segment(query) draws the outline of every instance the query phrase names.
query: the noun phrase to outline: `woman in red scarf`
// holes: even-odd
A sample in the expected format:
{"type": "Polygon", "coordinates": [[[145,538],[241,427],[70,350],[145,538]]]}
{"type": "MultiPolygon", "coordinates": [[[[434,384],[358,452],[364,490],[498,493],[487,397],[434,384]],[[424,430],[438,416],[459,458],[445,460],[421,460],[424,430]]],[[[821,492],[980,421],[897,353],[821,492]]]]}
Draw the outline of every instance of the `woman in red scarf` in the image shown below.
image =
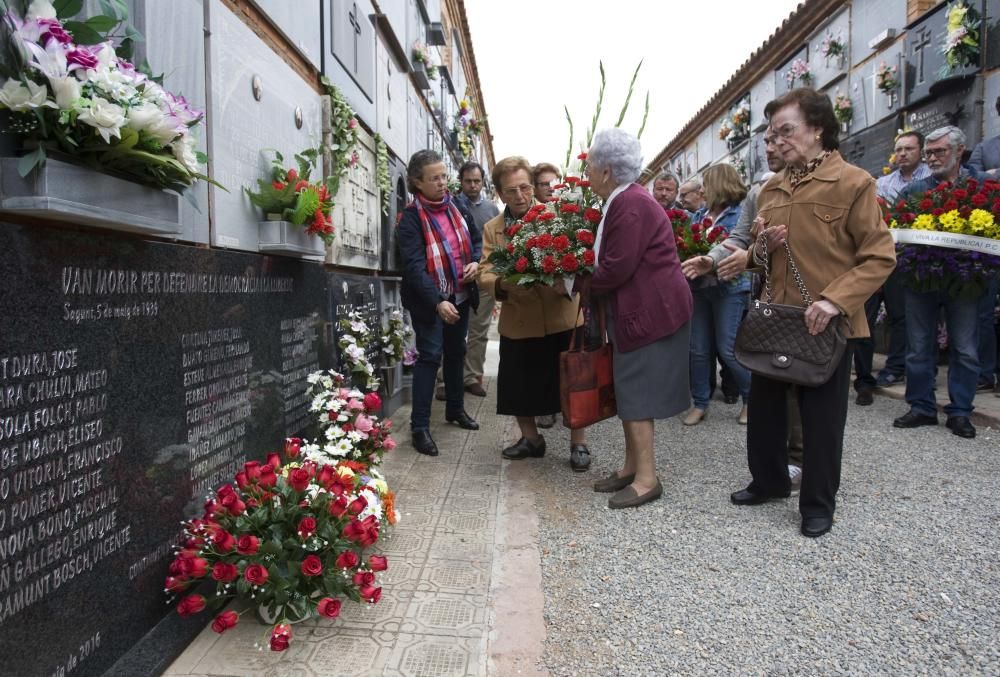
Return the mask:
{"type": "Polygon", "coordinates": [[[411,315],[419,358],[413,369],[411,425],[413,444],[418,453],[437,456],[438,449],[429,431],[431,406],[437,370],[444,358],[443,374],[446,392],[446,420],[468,430],[477,430],[479,426],[464,410],[463,368],[469,313],[478,306],[479,295],[475,281],[481,252],[481,235],[468,211],[452,199],[448,191],[448,172],[441,156],[436,151],[422,150],[412,156],[407,168],[408,187],[415,197],[402,213],[398,226],[397,240],[403,269],[402,302],[411,315]]]}

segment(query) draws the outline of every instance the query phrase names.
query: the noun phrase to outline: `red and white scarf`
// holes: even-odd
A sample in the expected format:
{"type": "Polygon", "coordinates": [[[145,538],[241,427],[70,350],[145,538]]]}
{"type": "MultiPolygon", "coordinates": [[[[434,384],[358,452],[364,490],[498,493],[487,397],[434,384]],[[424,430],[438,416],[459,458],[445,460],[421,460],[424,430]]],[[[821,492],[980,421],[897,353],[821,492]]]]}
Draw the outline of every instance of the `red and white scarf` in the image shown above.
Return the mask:
{"type": "Polygon", "coordinates": [[[472,262],[472,253],[471,238],[468,226],[461,213],[447,194],[442,202],[430,201],[418,193],[410,206],[416,206],[421,222],[426,250],[427,271],[437,282],[439,290],[443,296],[450,297],[455,291],[456,283],[462,279],[464,266],[472,262]],[[454,229],[460,248],[461,269],[457,268],[447,236],[441,231],[441,227],[450,227],[454,229]]]}

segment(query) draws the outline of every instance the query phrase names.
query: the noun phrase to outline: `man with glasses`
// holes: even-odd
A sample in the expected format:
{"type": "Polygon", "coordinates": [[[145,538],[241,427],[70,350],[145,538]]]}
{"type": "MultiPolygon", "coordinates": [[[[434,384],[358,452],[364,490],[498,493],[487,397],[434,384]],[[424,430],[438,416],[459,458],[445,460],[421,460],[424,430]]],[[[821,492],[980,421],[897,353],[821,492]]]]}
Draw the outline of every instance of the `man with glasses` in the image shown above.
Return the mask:
{"type": "Polygon", "coordinates": [[[692,217],[692,223],[699,222],[707,211],[707,205],[703,186],[698,180],[692,179],[681,185],[679,191],[679,202],[682,208],[689,212],[692,217]]]}
{"type": "MultiPolygon", "coordinates": [[[[903,285],[897,273],[893,272],[880,289],[865,304],[866,317],[873,333],[880,306],[884,303],[890,335],[889,347],[885,364],[876,377],[872,373],[874,353],[874,339],[870,337],[857,340],[854,353],[856,404],[863,406],[872,405],[874,388],[884,388],[904,382],[907,345],[903,285]]],[[[876,180],[878,196],[891,203],[912,183],[931,177],[931,171],[922,159],[923,135],[919,132],[908,129],[895,138],[894,152],[897,169],[876,180]]]]}
{"type": "MultiPolygon", "coordinates": [[[[483,376],[489,329],[495,304],[495,300],[491,289],[481,289],[480,294],[479,307],[470,318],[464,369],[464,385],[467,393],[485,398],[486,392],[483,386],[483,376]]],[[[486,223],[499,214],[499,210],[494,202],[483,195],[483,184],[484,174],[482,166],[475,162],[470,161],[463,164],[459,170],[461,189],[458,201],[466,206],[473,217],[476,226],[482,231],[486,223]]]]}
{"type": "MultiPolygon", "coordinates": [[[[935,393],[938,319],[943,307],[949,339],[948,391],[951,402],[945,407],[947,418],[946,424],[953,434],[963,438],[975,438],[977,429],[970,422],[979,371],[978,349],[979,333],[978,310],[980,299],[951,296],[947,291],[920,291],[906,285],[904,292],[906,308],[907,351],[906,368],[906,401],[911,406],[908,412],[894,421],[894,427],[907,428],[938,424],[935,393]]],[[[963,183],[970,178],[981,178],[960,164],[965,148],[965,135],[958,127],[946,126],[935,130],[926,136],[924,154],[932,176],[912,183],[900,194],[900,199],[921,194],[936,187],[940,182],[963,183]]]]}

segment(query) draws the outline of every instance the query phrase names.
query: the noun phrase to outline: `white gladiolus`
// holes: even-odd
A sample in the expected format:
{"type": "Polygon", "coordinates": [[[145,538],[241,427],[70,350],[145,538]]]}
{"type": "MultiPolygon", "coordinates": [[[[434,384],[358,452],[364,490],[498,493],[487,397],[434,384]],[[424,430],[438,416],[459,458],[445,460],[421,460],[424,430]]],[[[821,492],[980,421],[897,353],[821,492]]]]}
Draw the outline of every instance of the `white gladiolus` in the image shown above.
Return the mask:
{"type": "Polygon", "coordinates": [[[20,112],[44,106],[56,107],[55,103],[48,100],[46,87],[28,80],[27,86],[18,80],[10,79],[0,89],[0,105],[14,111],[20,112]]]}
{"type": "Polygon", "coordinates": [[[78,120],[95,128],[106,142],[110,143],[111,136],[120,138],[120,129],[125,123],[125,112],[121,107],[100,97],[94,97],[90,102],[89,106],[79,109],[78,120]]]}

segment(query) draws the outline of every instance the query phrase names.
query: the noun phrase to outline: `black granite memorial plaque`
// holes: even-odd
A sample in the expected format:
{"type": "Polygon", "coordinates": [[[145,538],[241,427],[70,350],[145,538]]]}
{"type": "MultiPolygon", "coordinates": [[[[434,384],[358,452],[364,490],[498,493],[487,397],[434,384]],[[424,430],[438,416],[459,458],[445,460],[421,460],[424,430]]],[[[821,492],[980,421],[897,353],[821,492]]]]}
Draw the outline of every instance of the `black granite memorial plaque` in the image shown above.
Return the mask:
{"type": "Polygon", "coordinates": [[[841,142],[840,151],[846,161],[864,169],[876,177],[883,176],[882,169],[888,164],[890,155],[893,153],[898,125],[898,118],[894,117],[865,129],[841,142]]]}
{"type": "Polygon", "coordinates": [[[975,80],[962,81],[963,87],[942,93],[922,105],[909,108],[903,116],[908,127],[926,134],[940,127],[951,125],[958,126],[967,136],[967,149],[971,150],[982,137],[981,114],[976,110],[977,102],[975,80]]]}
{"type": "MultiPolygon", "coordinates": [[[[173,611],[165,603],[163,582],[181,519],[200,514],[205,494],[230,479],[246,460],[260,459],[305,424],[307,373],[326,365],[323,324],[329,316],[325,274],[320,264],[0,223],[0,269],[5,283],[0,308],[7,324],[0,340],[0,632],[3,675],[102,675],[173,611]]],[[[180,619],[173,614],[168,643],[147,647],[141,668],[122,659],[115,674],[151,674],[162,670],[209,618],[180,619]]]]}
{"type": "Polygon", "coordinates": [[[977,65],[951,71],[946,70],[945,56],[942,50],[947,31],[946,22],[947,3],[942,3],[939,7],[926,15],[908,29],[906,34],[904,56],[904,73],[905,103],[909,106],[937,93],[931,91],[946,80],[968,76],[975,73],[978,69],[977,65]]]}

